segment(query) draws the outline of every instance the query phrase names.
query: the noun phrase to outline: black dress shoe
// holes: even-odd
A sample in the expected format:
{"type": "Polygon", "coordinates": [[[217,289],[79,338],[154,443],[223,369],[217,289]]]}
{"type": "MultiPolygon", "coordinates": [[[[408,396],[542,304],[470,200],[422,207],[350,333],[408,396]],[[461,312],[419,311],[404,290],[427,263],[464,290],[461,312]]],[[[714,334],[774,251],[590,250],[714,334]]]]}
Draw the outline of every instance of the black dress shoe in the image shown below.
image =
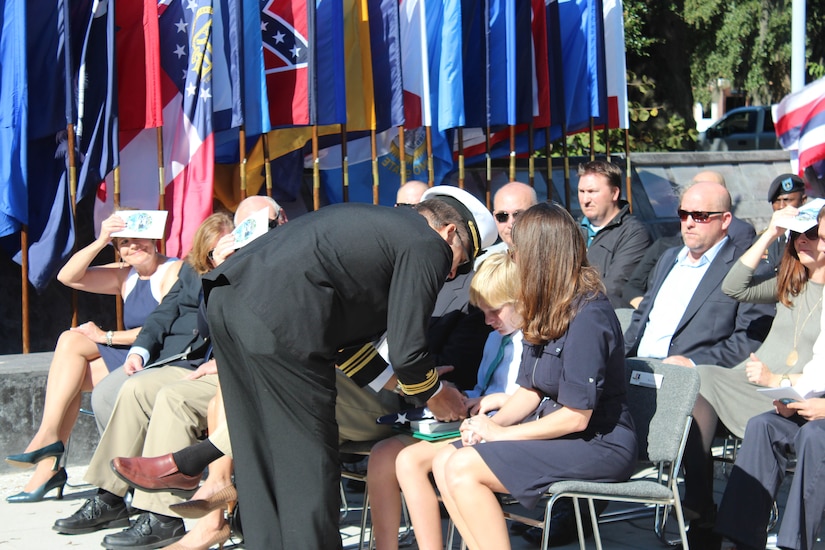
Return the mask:
{"type": "Polygon", "coordinates": [[[133,550],[150,550],[167,546],[182,538],[186,532],[183,520],[179,518],[175,518],[165,523],[152,513],[148,512],[142,512],[130,527],[118,533],[106,535],[103,540],[102,546],[107,549],[114,549],[127,548],[133,550]]]}
{"type": "Polygon", "coordinates": [[[71,517],[59,519],[54,523],[53,528],[57,532],[65,534],[84,534],[94,532],[104,528],[125,527],[129,526],[129,512],[124,502],[120,501],[116,504],[110,505],[104,502],[99,495],[87,500],[71,517]]]}
{"type": "Polygon", "coordinates": [[[714,531],[716,511],[715,506],[701,517],[690,521],[687,537],[690,548],[695,548],[705,550],[720,550],[722,542],[722,536],[714,531]]]}

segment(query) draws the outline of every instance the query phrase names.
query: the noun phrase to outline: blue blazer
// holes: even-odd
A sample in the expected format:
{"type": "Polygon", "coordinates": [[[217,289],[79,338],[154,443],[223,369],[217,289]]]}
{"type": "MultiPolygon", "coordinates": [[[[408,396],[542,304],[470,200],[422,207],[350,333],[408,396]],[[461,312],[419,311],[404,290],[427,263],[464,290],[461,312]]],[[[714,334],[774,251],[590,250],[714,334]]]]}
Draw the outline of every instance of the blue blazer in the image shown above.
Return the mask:
{"type": "MultiPolygon", "coordinates": [[[[731,367],[746,359],[750,353],[756,350],[769,331],[775,311],[774,305],[740,303],[721,292],[721,284],[733,264],[743,252],[729,239],[722,247],[709,267],[691,299],[672,337],[668,355],[684,355],[697,364],[707,364],[731,367]]],[[[638,308],[633,314],[631,322],[625,335],[625,350],[628,357],[635,356],[655,299],[668,299],[658,294],[665,279],[675,264],[677,256],[682,247],[667,249],[655,266],[651,284],[638,308]]]]}

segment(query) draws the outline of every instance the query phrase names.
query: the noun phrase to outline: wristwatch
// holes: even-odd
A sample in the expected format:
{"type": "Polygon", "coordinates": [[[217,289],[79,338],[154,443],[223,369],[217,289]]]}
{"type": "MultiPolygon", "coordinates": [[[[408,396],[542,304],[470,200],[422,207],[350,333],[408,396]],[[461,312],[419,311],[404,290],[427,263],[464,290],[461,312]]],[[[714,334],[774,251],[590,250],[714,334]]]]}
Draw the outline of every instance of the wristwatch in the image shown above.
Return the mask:
{"type": "Polygon", "coordinates": [[[107,331],[105,336],[106,338],[106,344],[108,347],[112,347],[113,343],[112,338],[113,340],[113,332],[114,331],[111,330],[107,331]]]}
{"type": "Polygon", "coordinates": [[[791,387],[792,383],[788,375],[786,374],[781,376],[780,387],[791,387]]]}

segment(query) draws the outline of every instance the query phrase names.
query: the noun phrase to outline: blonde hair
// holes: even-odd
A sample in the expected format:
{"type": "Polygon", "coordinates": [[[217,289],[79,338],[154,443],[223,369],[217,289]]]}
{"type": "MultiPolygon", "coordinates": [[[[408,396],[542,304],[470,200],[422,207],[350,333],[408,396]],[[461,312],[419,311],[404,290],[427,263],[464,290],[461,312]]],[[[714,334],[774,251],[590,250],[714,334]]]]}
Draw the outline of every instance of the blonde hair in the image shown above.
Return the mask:
{"type": "Polygon", "coordinates": [[[220,212],[211,215],[204,220],[199,227],[194,235],[192,248],[186,257],[186,260],[200,276],[212,270],[213,266],[210,261],[208,255],[214,244],[222,235],[229,233],[235,228],[231,217],[226,212],[220,212]]]}
{"type": "Polygon", "coordinates": [[[507,252],[499,252],[490,255],[479,266],[470,283],[469,296],[470,304],[480,308],[482,304],[486,304],[493,309],[498,309],[507,304],[515,303],[519,288],[519,277],[517,267],[507,252]]]}

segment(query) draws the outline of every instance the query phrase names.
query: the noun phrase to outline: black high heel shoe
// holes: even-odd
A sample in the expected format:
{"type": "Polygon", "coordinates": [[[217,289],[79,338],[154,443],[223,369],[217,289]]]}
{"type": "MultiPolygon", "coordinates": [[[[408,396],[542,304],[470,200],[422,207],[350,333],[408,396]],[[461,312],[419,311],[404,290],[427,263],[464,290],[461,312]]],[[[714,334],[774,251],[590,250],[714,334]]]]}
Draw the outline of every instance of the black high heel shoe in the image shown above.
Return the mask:
{"type": "Polygon", "coordinates": [[[10,503],[32,503],[42,501],[46,494],[53,489],[57,488],[56,500],[62,500],[64,487],[67,481],[67,474],[65,469],[60,468],[55,475],[38,488],[31,492],[21,492],[6,498],[6,501],[10,503]]]}
{"type": "Polygon", "coordinates": [[[55,458],[57,463],[65,451],[64,446],[62,441],[58,441],[54,443],[30,452],[6,456],[5,461],[13,466],[24,468],[28,468],[34,465],[38,462],[47,458],[55,458]]]}

